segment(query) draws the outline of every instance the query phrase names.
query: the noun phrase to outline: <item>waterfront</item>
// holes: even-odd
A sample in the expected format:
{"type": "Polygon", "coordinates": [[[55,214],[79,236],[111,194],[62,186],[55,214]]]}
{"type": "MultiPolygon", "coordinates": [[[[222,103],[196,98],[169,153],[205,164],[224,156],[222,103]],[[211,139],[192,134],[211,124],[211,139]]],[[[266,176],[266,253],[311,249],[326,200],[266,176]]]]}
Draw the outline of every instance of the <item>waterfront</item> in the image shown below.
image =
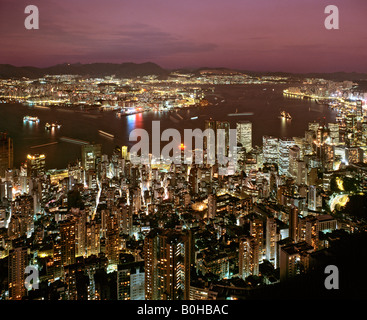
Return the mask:
{"type": "Polygon", "coordinates": [[[66,137],[102,144],[102,151],[107,154],[111,154],[115,146],[131,145],[135,142],[129,142],[129,133],[135,128],[143,128],[150,132],[152,120],[161,120],[161,131],[167,128],[175,128],[179,130],[199,128],[204,130],[204,121],[210,117],[217,120],[229,120],[233,129],[237,121],[248,120],[253,123],[253,146],[262,144],[262,135],[273,135],[277,137],[286,137],[303,136],[309,122],[316,121],[329,123],[335,121],[336,112],[328,109],[328,107],[309,100],[285,98],[281,92],[292,84],[268,84],[260,85],[216,85],[214,94],[210,94],[206,97],[212,104],[211,106],[190,108],[168,112],[147,112],[119,118],[111,111],[100,112],[96,110],[88,112],[80,110],[69,110],[51,107],[30,107],[19,104],[0,104],[1,115],[0,122],[0,131],[7,131],[14,141],[14,164],[17,168],[26,158],[26,153],[46,153],[46,168],[65,168],[69,162],[81,157],[81,146],[59,138],[66,137]],[[40,120],[38,124],[27,123],[22,120],[25,115],[38,116],[40,120]],[[59,129],[45,130],[46,122],[52,123],[56,121],[63,126],[59,129]],[[282,109],[291,114],[292,120],[279,119],[282,109]],[[113,138],[100,134],[98,130],[113,134],[113,138]]]}

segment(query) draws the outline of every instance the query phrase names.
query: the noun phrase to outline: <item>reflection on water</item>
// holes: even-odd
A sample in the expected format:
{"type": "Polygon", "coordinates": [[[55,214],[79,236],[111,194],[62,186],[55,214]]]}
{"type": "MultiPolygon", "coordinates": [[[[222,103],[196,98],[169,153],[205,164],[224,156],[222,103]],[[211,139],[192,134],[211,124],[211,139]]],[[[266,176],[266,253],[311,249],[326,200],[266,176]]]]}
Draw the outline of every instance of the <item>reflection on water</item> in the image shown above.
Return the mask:
{"type": "Polygon", "coordinates": [[[161,132],[168,128],[174,128],[180,131],[182,137],[184,129],[204,129],[205,119],[226,120],[230,122],[231,128],[235,128],[238,121],[247,120],[253,123],[253,145],[262,145],[262,135],[272,135],[278,137],[286,137],[303,136],[309,122],[315,121],[324,122],[330,122],[335,121],[335,113],[326,107],[307,100],[283,98],[282,90],[289,86],[281,85],[220,85],[215,87],[217,96],[224,97],[216,101],[213,95],[207,97],[214,105],[207,107],[197,107],[177,112],[160,112],[154,111],[117,118],[114,112],[74,112],[70,110],[66,112],[61,112],[54,108],[31,108],[17,104],[0,104],[0,113],[5,116],[0,117],[0,131],[7,131],[13,139],[14,145],[14,162],[16,167],[25,160],[26,153],[33,151],[32,146],[45,144],[47,145],[36,150],[46,154],[46,167],[51,168],[65,168],[69,162],[81,157],[81,146],[58,140],[63,136],[102,144],[104,153],[111,154],[115,146],[125,145],[130,146],[134,143],[129,141],[129,134],[135,128],[144,128],[151,134],[152,121],[161,120],[161,132]],[[23,116],[31,114],[40,118],[40,123],[23,123],[23,116]],[[51,123],[56,121],[62,125],[61,129],[53,130],[44,130],[45,122],[51,123]],[[279,110],[284,110],[292,115],[293,119],[289,121],[279,118],[279,110]],[[99,129],[114,135],[114,139],[107,139],[98,133],[99,129]],[[59,143],[49,145],[46,144],[57,140],[59,143]],[[235,116],[227,116],[235,113],[240,114],[235,116]]]}

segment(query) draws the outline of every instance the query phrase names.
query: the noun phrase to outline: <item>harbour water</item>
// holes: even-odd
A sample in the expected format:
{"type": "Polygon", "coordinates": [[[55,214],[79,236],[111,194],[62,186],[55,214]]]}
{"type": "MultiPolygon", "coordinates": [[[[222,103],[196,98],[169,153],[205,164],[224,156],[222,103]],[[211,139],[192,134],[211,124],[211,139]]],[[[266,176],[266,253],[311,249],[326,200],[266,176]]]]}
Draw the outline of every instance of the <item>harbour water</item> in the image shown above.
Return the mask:
{"type": "Polygon", "coordinates": [[[46,165],[47,169],[56,168],[61,169],[66,167],[69,162],[81,157],[81,143],[74,143],[64,137],[90,142],[101,143],[103,153],[111,154],[115,147],[124,145],[131,146],[136,142],[129,142],[129,133],[136,128],[143,128],[151,133],[152,121],[157,120],[161,121],[161,131],[168,128],[175,128],[182,132],[182,138],[184,129],[204,128],[205,120],[211,118],[215,120],[228,120],[234,129],[236,122],[246,120],[251,121],[253,126],[253,145],[262,145],[262,135],[272,135],[278,137],[288,137],[303,136],[309,122],[317,121],[322,123],[335,122],[336,113],[325,106],[309,100],[285,98],[281,92],[292,84],[265,84],[263,85],[216,85],[213,94],[208,94],[206,98],[213,104],[206,107],[197,107],[168,112],[148,112],[122,117],[117,117],[115,112],[109,111],[100,112],[96,110],[87,112],[79,109],[71,110],[52,107],[32,107],[19,104],[0,104],[0,131],[7,131],[14,143],[14,164],[17,168],[25,160],[28,153],[44,153],[46,157],[46,165]],[[60,129],[45,130],[45,123],[57,122],[62,125],[60,129]],[[37,123],[26,122],[22,120],[25,115],[36,116],[41,120],[37,123]],[[279,116],[282,109],[292,116],[292,120],[281,119],[279,116]],[[101,134],[99,130],[109,134],[101,134]]]}

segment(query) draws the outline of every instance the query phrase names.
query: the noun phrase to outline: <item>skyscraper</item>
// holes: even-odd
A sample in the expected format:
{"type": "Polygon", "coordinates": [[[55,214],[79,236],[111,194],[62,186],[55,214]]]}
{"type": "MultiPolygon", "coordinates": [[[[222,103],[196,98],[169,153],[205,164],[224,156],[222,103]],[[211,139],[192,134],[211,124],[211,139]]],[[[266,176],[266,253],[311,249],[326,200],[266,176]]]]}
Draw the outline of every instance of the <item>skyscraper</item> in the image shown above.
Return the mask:
{"type": "Polygon", "coordinates": [[[28,264],[28,259],[27,248],[23,247],[17,247],[9,251],[8,264],[8,270],[9,292],[9,300],[21,300],[25,296],[27,292],[25,286],[25,277],[26,279],[25,269],[28,264]]]}
{"type": "Polygon", "coordinates": [[[263,163],[269,163],[278,164],[278,149],[279,143],[278,138],[276,138],[272,136],[263,136],[263,163]]]}
{"type": "Polygon", "coordinates": [[[236,124],[237,136],[237,143],[239,143],[245,148],[246,152],[250,152],[252,149],[252,123],[248,121],[241,121],[236,124]]]}
{"type": "Polygon", "coordinates": [[[68,220],[66,221],[65,221],[60,224],[61,246],[61,262],[63,266],[69,265],[75,263],[76,247],[76,224],[74,220],[68,220]]]}
{"type": "Polygon", "coordinates": [[[279,140],[279,163],[278,161],[279,167],[279,174],[282,175],[289,175],[289,151],[290,147],[294,145],[294,140],[290,138],[282,138],[280,139],[279,140]]]}
{"type": "Polygon", "coordinates": [[[7,133],[1,132],[0,133],[0,177],[5,177],[5,171],[8,169],[12,169],[13,167],[13,142],[12,138],[8,137],[7,133]]]}
{"type": "Polygon", "coordinates": [[[240,239],[239,244],[239,276],[243,279],[251,275],[259,275],[259,245],[254,237],[248,236],[250,237],[244,237],[240,239]]]}
{"type": "Polygon", "coordinates": [[[178,231],[171,229],[164,230],[162,229],[157,229],[150,232],[145,239],[144,244],[145,266],[145,294],[146,300],[188,300],[190,291],[190,266],[192,245],[190,231],[178,231]]]}
{"type": "Polygon", "coordinates": [[[28,176],[34,177],[41,176],[45,174],[45,160],[46,156],[43,154],[33,154],[35,155],[28,154],[27,157],[27,164],[28,176]]]}
{"type": "Polygon", "coordinates": [[[87,171],[91,169],[95,169],[99,159],[101,158],[102,149],[101,144],[89,144],[87,145],[83,145],[82,148],[82,167],[83,167],[85,171],[87,171]]]}

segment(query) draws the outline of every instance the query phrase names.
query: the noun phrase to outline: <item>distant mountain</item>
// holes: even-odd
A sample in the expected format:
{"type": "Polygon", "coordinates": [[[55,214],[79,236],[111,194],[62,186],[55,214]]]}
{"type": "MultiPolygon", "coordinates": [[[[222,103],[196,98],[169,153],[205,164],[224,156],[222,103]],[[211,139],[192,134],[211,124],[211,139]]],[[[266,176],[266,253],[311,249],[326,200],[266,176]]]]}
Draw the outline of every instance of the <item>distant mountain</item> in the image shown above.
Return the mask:
{"type": "Polygon", "coordinates": [[[44,68],[30,67],[27,66],[23,67],[18,67],[7,64],[0,64],[0,78],[18,78],[25,77],[33,79],[41,77],[45,75],[71,74],[94,77],[101,77],[111,75],[116,75],[116,77],[131,77],[151,75],[166,76],[170,73],[158,65],[150,62],[138,64],[134,63],[124,63],[120,64],[106,63],[79,64],[68,64],[66,63],[44,68]]]}
{"type": "Polygon", "coordinates": [[[32,79],[43,77],[44,75],[71,74],[94,77],[102,77],[110,75],[114,75],[117,77],[124,77],[128,78],[133,77],[151,75],[156,75],[164,79],[173,71],[178,71],[186,73],[192,73],[196,75],[209,74],[226,75],[240,73],[244,73],[253,76],[283,76],[296,79],[311,78],[320,78],[337,81],[342,81],[346,80],[353,81],[367,81],[367,73],[345,72],[323,73],[300,73],[278,72],[259,72],[255,71],[234,69],[222,67],[218,67],[186,68],[167,70],[152,62],[140,63],[142,64],[132,63],[125,63],[117,64],[113,63],[71,64],[66,63],[44,68],[31,67],[31,66],[18,67],[8,64],[0,64],[0,78],[17,78],[26,77],[32,79]]]}

